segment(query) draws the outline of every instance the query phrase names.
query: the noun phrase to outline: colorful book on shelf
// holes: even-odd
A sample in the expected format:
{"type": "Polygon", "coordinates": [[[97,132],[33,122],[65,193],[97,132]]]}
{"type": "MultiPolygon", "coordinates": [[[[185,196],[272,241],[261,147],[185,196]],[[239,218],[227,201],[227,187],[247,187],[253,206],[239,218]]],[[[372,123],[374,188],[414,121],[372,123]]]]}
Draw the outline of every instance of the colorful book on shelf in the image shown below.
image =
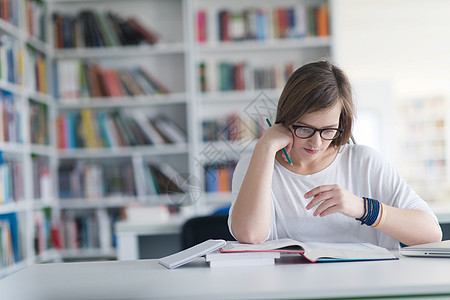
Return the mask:
{"type": "Polygon", "coordinates": [[[207,14],[205,10],[201,9],[197,11],[196,29],[197,37],[197,41],[201,43],[208,41],[207,40],[207,14]]]}
{"type": "Polygon", "coordinates": [[[97,218],[95,211],[86,211],[78,212],[70,211],[63,214],[62,218],[64,226],[64,232],[66,244],[64,248],[73,250],[86,249],[96,249],[100,247],[100,234],[101,234],[97,218]]]}
{"type": "Polygon", "coordinates": [[[151,172],[153,179],[156,184],[157,188],[159,194],[180,193],[184,193],[185,192],[173,179],[173,177],[168,177],[172,174],[166,174],[168,173],[162,171],[158,165],[150,164],[148,166],[151,172]]]}
{"type": "Polygon", "coordinates": [[[82,109],[81,112],[82,128],[82,132],[86,142],[87,147],[89,148],[93,148],[102,147],[101,142],[98,133],[94,124],[96,123],[94,119],[93,113],[91,109],[82,109]]]}
{"type": "Polygon", "coordinates": [[[143,43],[154,44],[159,41],[159,36],[152,30],[144,26],[134,17],[124,19],[112,11],[100,12],[96,10],[86,9],[76,14],[53,13],[53,23],[55,35],[55,43],[58,48],[91,47],[110,47],[131,45],[135,45],[143,43]]]}
{"type": "Polygon", "coordinates": [[[139,125],[140,126],[144,133],[151,142],[150,144],[160,145],[165,143],[164,139],[158,132],[151,123],[149,117],[142,111],[135,111],[131,114],[134,119],[139,125]]]}
{"type": "Polygon", "coordinates": [[[397,259],[391,252],[384,248],[368,243],[335,243],[313,242],[302,242],[291,239],[285,238],[284,239],[272,240],[267,241],[257,244],[245,244],[234,241],[228,241],[226,245],[219,250],[224,253],[245,252],[266,252],[297,253],[302,254],[305,258],[311,262],[346,261],[381,260],[397,259]]]}
{"type": "Polygon", "coordinates": [[[2,239],[2,243],[0,246],[3,253],[2,257],[0,257],[1,263],[3,265],[9,265],[19,261],[21,259],[22,251],[21,247],[22,247],[20,234],[19,221],[18,217],[16,213],[8,213],[6,214],[0,214],[0,235],[2,239]]]}
{"type": "Polygon", "coordinates": [[[317,25],[316,23],[317,31],[317,36],[322,36],[320,37],[328,36],[329,34],[328,7],[326,4],[322,4],[317,8],[316,15],[317,25]]]}
{"type": "Polygon", "coordinates": [[[185,143],[187,139],[186,134],[178,125],[166,116],[161,115],[157,116],[151,120],[151,123],[162,137],[170,143],[185,143]]]}
{"type": "Polygon", "coordinates": [[[157,34],[148,28],[144,27],[141,22],[136,19],[135,17],[131,17],[126,20],[126,22],[138,32],[148,43],[153,44],[157,43],[159,40],[159,38],[157,34]]]}

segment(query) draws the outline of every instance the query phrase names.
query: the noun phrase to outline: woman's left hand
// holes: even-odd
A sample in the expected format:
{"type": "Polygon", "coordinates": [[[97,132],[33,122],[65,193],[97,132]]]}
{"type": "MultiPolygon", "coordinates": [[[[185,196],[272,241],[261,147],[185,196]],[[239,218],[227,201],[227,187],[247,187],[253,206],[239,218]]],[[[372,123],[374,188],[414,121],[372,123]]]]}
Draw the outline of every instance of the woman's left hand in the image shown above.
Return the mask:
{"type": "Polygon", "coordinates": [[[306,209],[309,210],[318,205],[319,205],[314,212],[313,215],[322,217],[336,213],[341,213],[349,217],[356,218],[362,217],[364,213],[364,200],[360,197],[354,195],[344,188],[338,185],[323,185],[315,188],[305,194],[304,198],[314,198],[307,204],[306,209]]]}

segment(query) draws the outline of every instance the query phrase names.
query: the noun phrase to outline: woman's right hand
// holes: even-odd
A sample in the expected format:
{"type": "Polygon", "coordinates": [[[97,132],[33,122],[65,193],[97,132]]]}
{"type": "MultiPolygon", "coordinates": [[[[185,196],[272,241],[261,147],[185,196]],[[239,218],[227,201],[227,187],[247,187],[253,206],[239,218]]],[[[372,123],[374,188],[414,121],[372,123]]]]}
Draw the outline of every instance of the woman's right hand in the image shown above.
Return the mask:
{"type": "MultiPolygon", "coordinates": [[[[292,131],[283,124],[275,124],[267,130],[260,139],[258,143],[268,146],[273,151],[277,152],[284,147],[289,156],[292,148],[293,142],[294,137],[292,131]]],[[[287,163],[287,159],[283,153],[283,158],[287,163]]]]}

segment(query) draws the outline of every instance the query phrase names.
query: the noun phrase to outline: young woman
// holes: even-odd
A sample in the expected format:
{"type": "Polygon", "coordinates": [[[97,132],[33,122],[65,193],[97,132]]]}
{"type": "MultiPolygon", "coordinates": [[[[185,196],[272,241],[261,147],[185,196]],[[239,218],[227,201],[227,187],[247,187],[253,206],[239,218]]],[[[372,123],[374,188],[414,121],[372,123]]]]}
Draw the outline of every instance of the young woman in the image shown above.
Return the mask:
{"type": "Polygon", "coordinates": [[[347,77],[339,68],[325,60],[305,65],[295,71],[289,79],[280,97],[275,124],[269,128],[255,146],[252,156],[241,159],[236,168],[233,179],[233,201],[230,209],[229,228],[236,239],[243,243],[258,243],[268,239],[290,238],[301,241],[342,242],[367,242],[390,249],[398,249],[399,242],[409,245],[440,241],[442,233],[436,217],[425,201],[421,199],[388,163],[384,161],[376,151],[366,146],[349,144],[354,114],[351,86],[347,77]],[[293,164],[289,164],[281,149],[286,150],[293,164]]]}

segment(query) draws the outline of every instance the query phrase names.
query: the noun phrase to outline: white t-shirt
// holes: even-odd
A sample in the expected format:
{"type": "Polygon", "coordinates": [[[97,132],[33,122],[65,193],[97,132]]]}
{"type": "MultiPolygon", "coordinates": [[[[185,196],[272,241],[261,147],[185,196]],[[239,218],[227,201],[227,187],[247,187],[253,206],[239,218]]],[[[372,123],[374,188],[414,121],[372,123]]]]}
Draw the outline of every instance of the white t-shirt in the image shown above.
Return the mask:
{"type": "MultiPolygon", "coordinates": [[[[267,239],[290,238],[301,241],[340,242],[367,242],[390,249],[398,249],[400,243],[388,235],[367,225],[363,225],[355,219],[338,213],[323,217],[314,217],[313,213],[317,206],[308,211],[305,207],[313,198],[306,199],[302,196],[307,192],[320,185],[336,184],[345,188],[357,196],[373,198],[390,206],[406,209],[416,209],[424,211],[431,215],[437,223],[437,218],[426,202],[420,198],[390,164],[383,160],[379,153],[367,146],[346,144],[342,146],[334,161],[325,169],[310,175],[301,175],[291,172],[275,160],[272,184],[272,216],[270,230],[267,239]]],[[[233,176],[232,185],[233,200],[230,210],[231,215],[237,196],[250,162],[250,156],[241,159],[237,165],[233,176]]],[[[231,233],[231,217],[227,222],[231,233]]]]}

